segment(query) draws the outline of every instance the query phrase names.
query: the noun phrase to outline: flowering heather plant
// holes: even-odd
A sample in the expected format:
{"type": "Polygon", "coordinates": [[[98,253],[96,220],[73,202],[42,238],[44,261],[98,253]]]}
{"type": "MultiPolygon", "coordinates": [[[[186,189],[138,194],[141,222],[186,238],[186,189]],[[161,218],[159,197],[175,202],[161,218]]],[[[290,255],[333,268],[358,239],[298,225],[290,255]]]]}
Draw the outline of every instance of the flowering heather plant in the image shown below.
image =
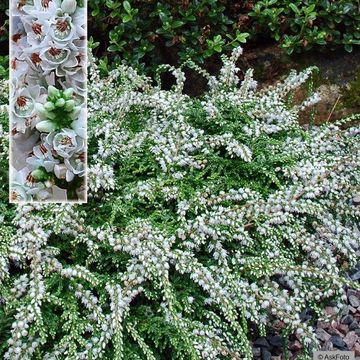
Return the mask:
{"type": "Polygon", "coordinates": [[[11,176],[10,197],[11,202],[32,201],[85,201],[85,182],[84,177],[85,167],[86,109],[86,70],[86,8],[75,0],[11,0],[11,52],[10,56],[11,66],[10,74],[11,96],[10,106],[11,114],[11,176]]]}
{"type": "MultiPolygon", "coordinates": [[[[89,98],[89,178],[90,198],[87,205],[53,204],[6,205],[2,190],[4,217],[1,225],[0,260],[1,299],[0,314],[0,352],[3,359],[252,359],[251,339],[276,327],[284,337],[295,332],[305,346],[304,359],[318,346],[313,327],[314,319],[328,319],[323,307],[334,300],[341,312],[345,286],[360,287],[346,278],[346,271],[357,263],[360,246],[356,223],[360,215],[354,199],[359,190],[359,126],[341,128],[348,119],[319,127],[302,128],[297,122],[299,111],[318,100],[315,95],[298,105],[290,105],[288,99],[291,92],[309,79],[313,69],[293,73],[278,85],[258,91],[250,69],[240,84],[235,63],[242,50],[237,49],[230,57],[223,57],[224,65],[217,78],[189,63],[208,79],[209,91],[201,98],[192,98],[182,93],[185,78],[181,69],[163,66],[174,74],[176,85],[167,92],[129,67],[121,66],[102,79],[94,61],[90,71],[89,98]],[[312,309],[313,318],[301,322],[300,313],[306,309],[312,309]]],[[[7,144],[6,134],[2,133],[1,152],[5,153],[7,144]]],[[[45,137],[48,144],[56,142],[55,138],[45,137]]],[[[75,150],[64,147],[65,154],[75,150]]]]}

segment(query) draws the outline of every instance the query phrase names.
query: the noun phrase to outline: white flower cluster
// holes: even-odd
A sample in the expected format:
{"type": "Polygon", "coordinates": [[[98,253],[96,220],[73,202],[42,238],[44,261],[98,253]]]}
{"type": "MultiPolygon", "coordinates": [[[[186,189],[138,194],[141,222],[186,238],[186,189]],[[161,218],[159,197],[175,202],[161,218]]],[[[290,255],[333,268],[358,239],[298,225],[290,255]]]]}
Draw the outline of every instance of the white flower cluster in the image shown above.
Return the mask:
{"type": "Polygon", "coordinates": [[[333,299],[341,303],[345,286],[359,287],[343,274],[358,262],[360,246],[357,225],[360,214],[359,198],[359,126],[343,128],[345,123],[358,117],[305,130],[297,123],[299,106],[291,107],[286,103],[287,93],[310,77],[310,71],[293,75],[277,86],[256,92],[250,70],[242,83],[236,78],[238,49],[230,58],[224,58],[225,67],[218,79],[202,72],[209,81],[209,90],[202,99],[193,99],[181,93],[184,78],[179,71],[175,72],[177,84],[170,92],[151,85],[150,79],[140,76],[131,68],[122,66],[102,79],[94,63],[92,67],[90,89],[90,142],[98,144],[91,149],[89,186],[93,197],[85,206],[42,204],[19,206],[9,234],[0,249],[0,276],[6,280],[3,304],[13,324],[13,333],[5,332],[7,343],[6,358],[27,359],[35,352],[38,358],[49,359],[73,358],[78,359],[124,358],[152,360],[170,353],[184,359],[252,359],[251,342],[253,333],[264,334],[277,323],[297,335],[309,350],[318,346],[311,320],[303,321],[299,314],[312,307],[318,316],[326,318],[322,305],[333,299]],[[10,263],[19,268],[16,274],[9,273],[10,263]]]}
{"type": "Polygon", "coordinates": [[[81,202],[85,201],[85,182],[84,177],[86,157],[85,139],[86,135],[86,7],[77,5],[77,0],[10,0],[11,33],[10,72],[11,156],[11,179],[10,202],[49,201],[55,202],[77,200],[81,202]]]}

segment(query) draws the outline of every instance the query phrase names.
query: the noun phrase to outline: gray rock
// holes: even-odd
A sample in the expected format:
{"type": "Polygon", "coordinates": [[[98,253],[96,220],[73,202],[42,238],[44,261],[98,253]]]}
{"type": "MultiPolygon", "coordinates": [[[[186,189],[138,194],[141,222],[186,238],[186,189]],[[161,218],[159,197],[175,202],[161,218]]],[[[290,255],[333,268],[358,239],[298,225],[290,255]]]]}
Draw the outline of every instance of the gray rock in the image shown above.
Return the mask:
{"type": "Polygon", "coordinates": [[[349,314],[349,307],[351,307],[347,305],[343,307],[340,312],[340,316],[344,316],[348,314],[349,314]]]}
{"type": "Polygon", "coordinates": [[[350,331],[345,337],[343,340],[346,344],[349,349],[352,349],[354,345],[357,341],[359,338],[355,333],[354,331],[350,331]]]}
{"type": "Polygon", "coordinates": [[[268,349],[262,348],[261,353],[261,359],[264,360],[271,360],[271,355],[270,351],[266,350],[268,349]]]}
{"type": "Polygon", "coordinates": [[[349,330],[355,330],[359,328],[359,325],[357,321],[355,319],[349,326],[349,330]]]}
{"type": "Polygon", "coordinates": [[[340,336],[340,337],[344,335],[337,329],[333,327],[329,327],[327,330],[327,331],[330,335],[339,336],[340,336]]]}
{"type": "Polygon", "coordinates": [[[360,300],[354,295],[350,295],[348,299],[350,303],[353,307],[358,308],[360,305],[360,300]]]}
{"type": "Polygon", "coordinates": [[[348,315],[344,316],[341,320],[342,325],[343,324],[350,325],[353,321],[354,319],[352,315],[348,315]]]}
{"type": "Polygon", "coordinates": [[[331,341],[334,346],[335,347],[341,350],[346,350],[347,348],[346,344],[342,339],[341,337],[337,335],[334,335],[330,337],[329,341],[331,341]]]}
{"type": "Polygon", "coordinates": [[[359,206],[360,204],[360,195],[357,195],[353,197],[352,200],[352,201],[355,206],[359,206]]]}
{"type": "Polygon", "coordinates": [[[268,339],[270,344],[275,347],[282,347],[283,345],[283,341],[281,337],[282,336],[276,335],[272,336],[271,335],[268,339]]]}
{"type": "Polygon", "coordinates": [[[259,358],[261,355],[261,348],[257,347],[255,347],[252,349],[253,357],[255,358],[259,358]]]}
{"type": "Polygon", "coordinates": [[[355,281],[359,280],[360,278],[360,270],[350,275],[350,278],[355,281]]]}
{"type": "Polygon", "coordinates": [[[326,351],[332,351],[334,348],[333,343],[331,341],[327,341],[322,345],[321,350],[326,351]]]}
{"type": "Polygon", "coordinates": [[[355,296],[360,299],[360,292],[356,290],[352,289],[348,289],[347,292],[347,296],[349,297],[353,295],[354,296],[355,296]]]}
{"type": "Polygon", "coordinates": [[[262,347],[269,348],[270,346],[267,340],[263,337],[256,339],[253,344],[256,347],[262,347]]]}
{"type": "Polygon", "coordinates": [[[317,329],[316,330],[316,335],[317,339],[318,339],[323,342],[324,342],[328,341],[331,337],[331,335],[327,333],[324,329],[319,328],[317,329]]]}
{"type": "Polygon", "coordinates": [[[360,328],[358,328],[354,330],[357,335],[360,336],[360,328]]]}
{"type": "Polygon", "coordinates": [[[349,326],[344,324],[339,324],[339,323],[335,325],[337,330],[339,330],[340,334],[331,334],[334,335],[340,335],[342,337],[346,335],[349,331],[349,326]]]}
{"type": "Polygon", "coordinates": [[[293,341],[295,342],[290,343],[289,348],[291,350],[296,352],[297,351],[301,350],[303,346],[302,345],[298,340],[293,341]]]}

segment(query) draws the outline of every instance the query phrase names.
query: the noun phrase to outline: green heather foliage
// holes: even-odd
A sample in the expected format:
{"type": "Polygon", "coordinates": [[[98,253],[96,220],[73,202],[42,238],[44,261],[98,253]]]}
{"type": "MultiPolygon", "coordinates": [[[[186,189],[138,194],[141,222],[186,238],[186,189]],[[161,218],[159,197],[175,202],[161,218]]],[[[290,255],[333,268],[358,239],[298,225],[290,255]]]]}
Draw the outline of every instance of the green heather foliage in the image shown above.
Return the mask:
{"type": "MultiPolygon", "coordinates": [[[[230,57],[222,56],[224,65],[218,78],[211,76],[191,62],[187,63],[207,78],[210,88],[202,98],[192,98],[182,93],[185,77],[181,69],[163,66],[158,71],[170,70],[177,83],[171,90],[163,90],[150,79],[123,64],[103,79],[95,63],[91,65],[89,89],[89,201],[87,205],[25,204],[16,206],[7,204],[7,188],[1,188],[2,221],[0,227],[0,357],[6,359],[173,359],[252,359],[251,339],[272,329],[280,321],[283,336],[296,332],[306,347],[303,358],[309,358],[310,349],[318,347],[313,327],[313,319],[326,319],[324,308],[329,301],[336,301],[340,312],[344,295],[344,285],[359,287],[346,278],[345,271],[356,264],[359,245],[356,223],[360,213],[353,200],[359,189],[359,126],[342,130],[340,125],[352,119],[307,129],[298,125],[298,113],[317,101],[316,93],[299,105],[290,105],[288,99],[293,91],[311,78],[312,68],[300,73],[293,72],[276,86],[258,91],[250,69],[239,84],[236,62],[241,50],[236,48],[230,57]],[[311,308],[315,317],[305,323],[300,320],[300,312],[311,308]]],[[[6,109],[2,108],[1,185],[5,183],[7,164],[6,109]]],[[[6,83],[2,82],[2,93],[6,94],[6,83]]]]}
{"type": "Polygon", "coordinates": [[[8,78],[8,73],[9,57],[7,56],[0,56],[0,77],[1,79],[8,78]]]}
{"type": "MultiPolygon", "coordinates": [[[[250,0],[246,1],[214,0],[180,1],[128,0],[124,1],[106,0],[89,0],[90,15],[89,22],[89,29],[95,40],[92,45],[100,46],[99,56],[107,49],[116,59],[121,53],[120,58],[133,65],[147,64],[151,66],[170,62],[175,65],[179,59],[181,63],[189,58],[201,62],[215,54],[232,49],[249,39],[254,40],[275,39],[289,54],[315,48],[319,49],[324,48],[333,49],[341,44],[349,53],[355,45],[360,45],[360,18],[358,1],[341,0],[337,1],[323,0],[250,0]],[[99,38],[100,33],[103,38],[99,38]]],[[[101,66],[106,66],[105,61],[101,66]]]]}

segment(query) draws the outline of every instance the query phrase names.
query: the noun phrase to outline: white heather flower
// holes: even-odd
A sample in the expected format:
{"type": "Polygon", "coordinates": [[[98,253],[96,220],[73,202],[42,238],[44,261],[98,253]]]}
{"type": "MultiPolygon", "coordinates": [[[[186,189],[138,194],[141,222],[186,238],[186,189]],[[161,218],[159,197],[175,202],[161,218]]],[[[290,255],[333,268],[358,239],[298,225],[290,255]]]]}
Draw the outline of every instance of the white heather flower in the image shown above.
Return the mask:
{"type": "Polygon", "coordinates": [[[11,173],[10,186],[10,197],[11,201],[16,202],[36,200],[44,200],[50,196],[49,192],[42,183],[38,183],[33,181],[31,177],[31,171],[26,167],[18,171],[12,167],[11,173]]]}
{"type": "Polygon", "coordinates": [[[31,87],[24,87],[14,91],[12,98],[13,124],[19,132],[25,132],[26,128],[31,126],[31,121],[35,111],[35,104],[38,100],[40,96],[40,86],[39,85],[31,87]]]}
{"type": "Polygon", "coordinates": [[[46,136],[45,140],[47,144],[49,144],[54,151],[55,151],[57,155],[65,159],[69,159],[76,154],[84,153],[84,140],[76,134],[74,130],[70,129],[64,129],[58,132],[53,132],[46,136]]]}

